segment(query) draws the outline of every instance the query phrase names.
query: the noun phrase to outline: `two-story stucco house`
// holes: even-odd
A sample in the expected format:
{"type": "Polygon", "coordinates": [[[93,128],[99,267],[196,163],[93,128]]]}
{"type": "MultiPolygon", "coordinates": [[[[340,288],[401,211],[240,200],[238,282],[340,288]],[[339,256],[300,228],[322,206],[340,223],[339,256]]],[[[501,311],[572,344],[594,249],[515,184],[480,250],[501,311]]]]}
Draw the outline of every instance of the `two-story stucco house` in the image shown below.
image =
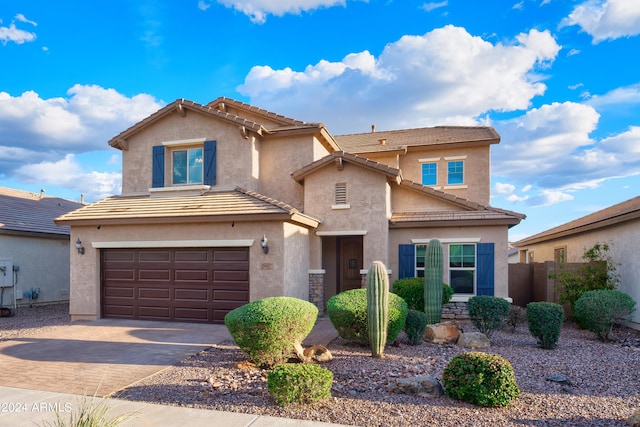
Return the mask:
{"type": "Polygon", "coordinates": [[[225,314],[236,306],[268,296],[285,295],[312,301],[323,311],[326,300],[339,291],[360,287],[371,261],[382,260],[390,271],[390,280],[423,275],[426,243],[436,237],[444,244],[446,262],[443,280],[455,289],[454,300],[462,302],[478,293],[508,298],[507,231],[525,217],[520,214],[490,207],[490,146],[499,142],[499,135],[490,127],[440,127],[379,132],[334,136],[323,124],[301,122],[223,97],[205,105],[183,100],[175,101],[108,141],[111,146],[122,151],[123,167],[122,193],[57,218],[57,224],[71,225],[72,241],[82,241],[84,255],[72,250],[71,275],[71,312],[73,320],[107,317],[185,321],[222,322],[225,314]]]}

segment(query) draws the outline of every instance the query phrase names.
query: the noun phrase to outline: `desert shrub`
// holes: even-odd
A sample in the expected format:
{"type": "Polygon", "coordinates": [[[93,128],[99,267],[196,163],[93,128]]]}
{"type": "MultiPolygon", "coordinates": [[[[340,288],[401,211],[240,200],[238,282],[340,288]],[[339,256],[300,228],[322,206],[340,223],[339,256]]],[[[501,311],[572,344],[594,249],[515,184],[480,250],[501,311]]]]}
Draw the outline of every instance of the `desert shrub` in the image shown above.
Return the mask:
{"type": "Polygon", "coordinates": [[[270,367],[287,362],[291,354],[295,342],[301,343],[311,331],[317,318],[318,310],[316,306],[309,302],[300,299],[289,297],[269,297],[246,304],[231,311],[224,317],[224,322],[236,344],[250,357],[253,362],[262,367],[270,367]]]}
{"type": "Polygon", "coordinates": [[[584,292],[591,290],[604,289],[615,289],[619,279],[619,275],[617,272],[617,264],[608,253],[610,249],[609,245],[605,243],[596,243],[593,247],[585,251],[582,258],[585,262],[582,266],[576,269],[567,268],[566,264],[561,264],[558,269],[548,276],[556,281],[556,288],[559,293],[559,300],[560,304],[569,303],[573,313],[576,302],[584,292]]]}
{"type": "Polygon", "coordinates": [[[536,338],[540,347],[544,349],[554,349],[557,345],[561,330],[564,317],[564,311],[561,305],[549,302],[532,302],[527,305],[526,314],[530,333],[536,338]]]}
{"type": "MultiPolygon", "coordinates": [[[[395,281],[392,286],[391,292],[395,293],[405,300],[409,308],[424,312],[424,285],[425,279],[420,277],[411,278],[399,279],[395,281]]],[[[450,301],[454,293],[453,288],[447,284],[443,282],[443,291],[442,304],[445,305],[450,301]]]]}
{"type": "Polygon", "coordinates": [[[320,400],[330,398],[333,379],[333,375],[331,371],[318,365],[312,364],[285,364],[277,366],[274,370],[267,373],[267,385],[269,393],[275,400],[278,405],[283,406],[294,403],[311,403],[320,400]]]}
{"type": "Polygon", "coordinates": [[[488,337],[492,335],[494,331],[500,329],[504,324],[509,315],[510,307],[510,303],[502,298],[490,296],[474,296],[469,299],[467,304],[470,320],[477,329],[488,337]]]}
{"type": "MultiPolygon", "coordinates": [[[[345,340],[364,345],[369,345],[368,324],[366,309],[367,309],[366,289],[354,289],[339,293],[331,297],[327,302],[327,314],[332,324],[340,336],[345,340]]],[[[389,293],[389,320],[387,336],[387,343],[392,343],[397,337],[404,327],[408,311],[407,303],[402,298],[395,294],[389,293]]]]}
{"type": "Polygon", "coordinates": [[[509,361],[498,355],[479,352],[467,352],[456,355],[449,363],[442,373],[443,385],[447,395],[453,398],[484,407],[507,407],[511,401],[519,395],[520,391],[516,382],[514,371],[509,361]]]}
{"type": "Polygon", "coordinates": [[[520,306],[511,304],[508,317],[505,322],[505,326],[512,332],[514,332],[518,326],[526,322],[526,309],[520,306]]]}
{"type": "Polygon", "coordinates": [[[425,332],[428,321],[426,314],[422,311],[415,310],[413,309],[409,309],[405,323],[404,330],[407,336],[410,345],[419,345],[421,342],[425,332]]]}
{"type": "Polygon", "coordinates": [[[583,328],[595,333],[601,341],[607,341],[610,339],[613,326],[616,321],[627,319],[635,309],[635,301],[627,294],[617,290],[594,290],[585,292],[576,302],[574,314],[579,325],[583,328]]]}

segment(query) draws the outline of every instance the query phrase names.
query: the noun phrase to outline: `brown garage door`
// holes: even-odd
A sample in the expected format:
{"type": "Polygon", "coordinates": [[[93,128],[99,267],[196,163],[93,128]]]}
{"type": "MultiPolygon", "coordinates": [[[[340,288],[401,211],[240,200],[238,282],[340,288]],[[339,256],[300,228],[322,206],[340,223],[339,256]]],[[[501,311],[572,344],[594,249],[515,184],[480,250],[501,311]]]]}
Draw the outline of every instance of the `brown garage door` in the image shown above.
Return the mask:
{"type": "Polygon", "coordinates": [[[226,313],[235,308],[247,303],[249,299],[249,253],[247,248],[177,248],[159,249],[102,249],[102,316],[106,318],[125,318],[130,319],[222,323],[226,313]]]}

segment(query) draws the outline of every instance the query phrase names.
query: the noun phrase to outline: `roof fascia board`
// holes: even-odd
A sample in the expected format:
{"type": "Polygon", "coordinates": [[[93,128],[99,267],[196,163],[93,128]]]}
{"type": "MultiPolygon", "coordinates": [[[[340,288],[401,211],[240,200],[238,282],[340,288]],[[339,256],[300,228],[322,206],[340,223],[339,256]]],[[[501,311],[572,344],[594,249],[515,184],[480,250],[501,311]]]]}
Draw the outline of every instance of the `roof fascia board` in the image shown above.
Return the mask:
{"type": "Polygon", "coordinates": [[[397,229],[406,228],[426,228],[447,227],[488,226],[507,226],[511,227],[519,224],[520,220],[516,219],[506,219],[487,219],[457,220],[418,221],[407,221],[397,222],[389,221],[389,228],[397,229]]]}

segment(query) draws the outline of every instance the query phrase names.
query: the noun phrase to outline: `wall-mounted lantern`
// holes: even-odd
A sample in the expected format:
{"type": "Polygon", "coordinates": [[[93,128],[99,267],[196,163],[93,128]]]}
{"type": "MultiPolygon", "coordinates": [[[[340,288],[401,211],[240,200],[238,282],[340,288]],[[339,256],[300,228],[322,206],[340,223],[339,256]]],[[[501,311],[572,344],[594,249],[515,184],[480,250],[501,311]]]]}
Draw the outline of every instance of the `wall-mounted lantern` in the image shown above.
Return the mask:
{"type": "Polygon", "coordinates": [[[264,254],[268,254],[269,250],[268,244],[268,240],[266,237],[266,235],[263,235],[262,239],[260,240],[260,244],[262,248],[264,254]]]}
{"type": "Polygon", "coordinates": [[[75,243],[75,246],[79,254],[84,255],[85,253],[85,249],[82,245],[82,243],[79,237],[75,243]]]}

